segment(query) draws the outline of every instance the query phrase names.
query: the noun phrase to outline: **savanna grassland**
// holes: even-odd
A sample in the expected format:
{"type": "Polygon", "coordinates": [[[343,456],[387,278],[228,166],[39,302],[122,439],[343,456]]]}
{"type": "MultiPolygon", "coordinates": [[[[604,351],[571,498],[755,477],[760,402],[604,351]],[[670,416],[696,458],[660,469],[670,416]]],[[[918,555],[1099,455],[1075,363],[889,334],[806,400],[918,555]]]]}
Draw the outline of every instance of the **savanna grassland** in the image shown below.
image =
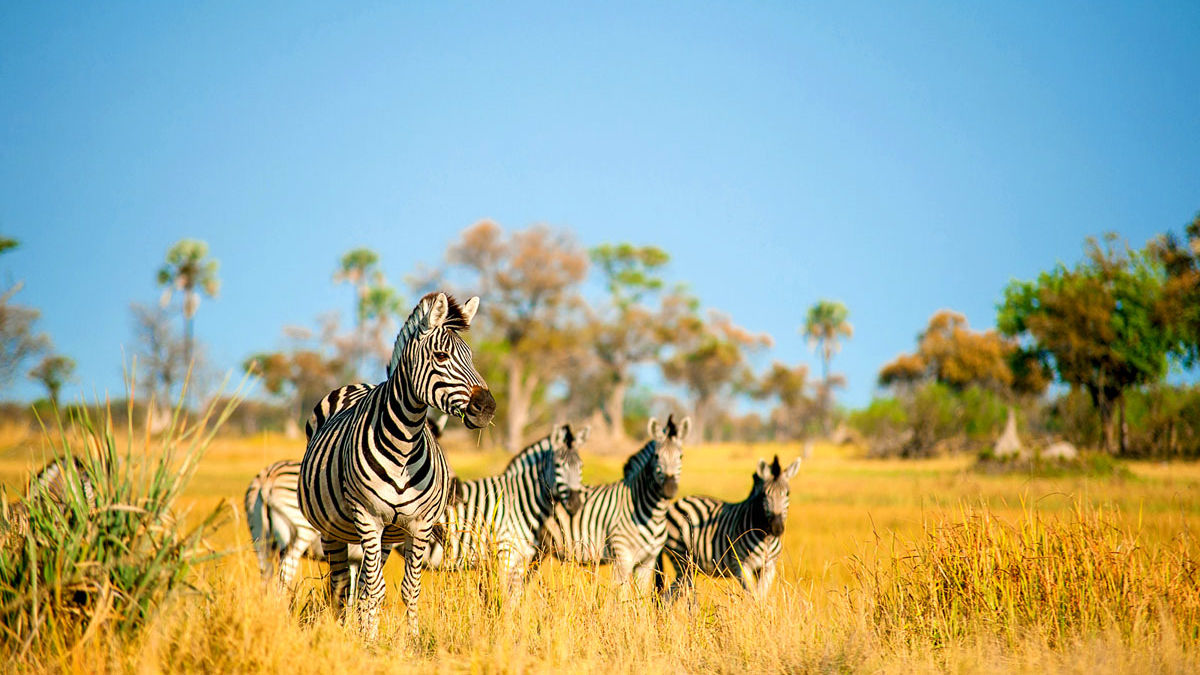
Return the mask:
{"type": "MultiPolygon", "coordinates": [[[[743,596],[734,582],[699,580],[697,602],[662,611],[644,599],[621,601],[608,582],[607,570],[546,563],[532,575],[521,603],[504,607],[488,572],[426,572],[420,604],[421,637],[410,643],[397,610],[400,561],[388,563],[388,598],[379,643],[368,646],[333,620],[325,609],[320,565],[306,562],[294,601],[262,590],[239,502],[249,478],[270,461],[302,455],[302,443],[268,435],[213,441],[180,501],[192,520],[225,503],[229,516],[207,545],[230,553],[200,566],[190,581],[195,590],[178,593],[132,638],[101,630],[71,648],[43,644],[14,663],[18,671],[388,672],[495,671],[649,672],[876,671],[1029,672],[1196,672],[1200,605],[1196,563],[1200,558],[1200,465],[1129,463],[1123,476],[1047,476],[976,472],[968,456],[917,461],[860,459],[857,449],[818,444],[793,483],[780,577],[768,602],[759,605],[743,596]]],[[[681,494],[704,493],[731,500],[744,498],[756,459],[778,453],[785,462],[801,452],[798,444],[719,444],[686,447],[681,494]]],[[[29,468],[43,462],[38,438],[10,431],[0,436],[0,479],[10,490],[23,484],[29,468]]],[[[503,452],[474,452],[471,439],[451,436],[446,444],[452,465],[465,479],[495,472],[508,461],[503,452]]],[[[626,452],[585,446],[585,482],[616,479],[626,452]]]]}

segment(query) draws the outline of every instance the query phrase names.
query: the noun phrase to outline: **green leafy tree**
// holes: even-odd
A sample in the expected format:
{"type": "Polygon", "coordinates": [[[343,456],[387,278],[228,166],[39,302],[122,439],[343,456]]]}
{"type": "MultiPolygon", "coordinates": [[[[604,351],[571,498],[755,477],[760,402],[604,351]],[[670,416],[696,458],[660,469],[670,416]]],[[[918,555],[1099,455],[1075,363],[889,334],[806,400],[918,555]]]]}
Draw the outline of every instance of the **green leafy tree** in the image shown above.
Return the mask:
{"type": "Polygon", "coordinates": [[[771,366],[751,387],[751,394],[758,399],[774,399],[778,401],[776,408],[772,410],[770,418],[775,435],[790,438],[799,438],[804,436],[806,424],[812,416],[814,402],[808,394],[809,388],[808,367],[802,364],[790,366],[775,361],[771,366]]]}
{"type": "Polygon", "coordinates": [[[1158,309],[1158,319],[1168,329],[1172,352],[1186,368],[1193,368],[1200,362],[1200,214],[1185,229],[1183,237],[1178,237],[1171,231],[1150,244],[1150,252],[1163,267],[1166,277],[1158,309]]]}
{"type": "Polygon", "coordinates": [[[69,357],[61,355],[47,355],[28,374],[44,386],[54,409],[59,409],[59,395],[64,384],[71,379],[76,367],[75,361],[69,357]]]}
{"type": "Polygon", "coordinates": [[[834,382],[830,375],[830,365],[833,355],[839,351],[842,340],[853,337],[853,326],[848,322],[849,311],[840,301],[820,300],[809,308],[802,331],[811,346],[815,347],[820,355],[822,364],[822,381],[818,394],[818,402],[822,412],[822,421],[825,431],[828,432],[834,382]]]}
{"type": "Polygon", "coordinates": [[[1166,374],[1168,353],[1172,346],[1171,334],[1159,315],[1163,284],[1162,270],[1149,256],[1131,250],[1110,233],[1102,244],[1091,237],[1086,242],[1086,259],[1071,269],[1061,264],[1032,281],[1013,281],[1006,289],[998,311],[997,325],[1003,333],[1020,338],[1053,369],[1058,381],[1087,391],[1099,416],[1104,448],[1110,452],[1125,452],[1124,395],[1129,388],[1158,381],[1166,374]]]}
{"type": "Polygon", "coordinates": [[[669,254],[654,246],[637,246],[627,243],[598,245],[589,252],[591,261],[599,271],[609,295],[609,304],[599,312],[592,312],[586,328],[600,371],[592,383],[601,389],[602,407],[609,426],[610,438],[619,443],[625,437],[624,414],[626,393],[633,382],[633,369],[640,364],[655,360],[663,350],[666,318],[661,308],[653,310],[644,303],[647,299],[659,293],[663,286],[659,273],[669,260],[669,254]]]}
{"type": "Polygon", "coordinates": [[[220,282],[218,277],[219,261],[210,257],[207,242],[191,239],[182,239],[168,250],[165,263],[157,273],[157,283],[165,288],[161,301],[164,307],[169,303],[173,292],[177,291],[183,294],[182,310],[184,319],[184,362],[190,367],[192,363],[194,350],[194,320],[202,294],[214,299],[219,294],[220,282]]]}
{"type": "Polygon", "coordinates": [[[329,357],[315,349],[298,348],[290,351],[265,352],[252,355],[243,364],[244,370],[259,376],[265,390],[280,401],[288,411],[286,432],[289,437],[299,436],[299,422],[305,420],[318,400],[334,389],[344,384],[348,375],[346,362],[337,357],[329,357]]]}

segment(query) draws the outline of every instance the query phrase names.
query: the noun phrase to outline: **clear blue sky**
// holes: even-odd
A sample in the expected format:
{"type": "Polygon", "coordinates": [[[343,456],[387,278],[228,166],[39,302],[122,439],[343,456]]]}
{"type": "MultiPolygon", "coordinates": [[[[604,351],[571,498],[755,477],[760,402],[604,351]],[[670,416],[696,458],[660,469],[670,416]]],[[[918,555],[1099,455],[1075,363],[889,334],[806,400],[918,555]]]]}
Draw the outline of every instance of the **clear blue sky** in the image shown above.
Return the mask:
{"type": "MultiPolygon", "coordinates": [[[[850,378],[844,399],[855,406],[869,400],[879,366],[907,349],[935,309],[962,310],[975,328],[990,327],[1003,285],[1080,256],[1083,237],[1113,229],[1138,247],[1157,232],[1180,228],[1200,210],[1200,3],[830,3],[827,9],[800,3],[304,3],[7,3],[0,10],[0,233],[22,240],[21,249],[0,259],[0,279],[25,281],[19,300],[43,310],[41,326],[80,367],[67,395],[120,390],[122,349],[131,345],[130,302],[156,302],[154,271],[171,242],[202,237],[222,263],[223,293],[200,307],[196,329],[219,367],[233,367],[252,351],[281,346],[280,328],[350,304],[349,291],[329,279],[339,253],[361,244],[380,250],[388,277],[397,282],[418,263],[435,264],[457,231],[484,217],[515,229],[539,222],[572,228],[586,245],[623,240],[660,245],[673,255],[670,277],[690,283],[704,302],[778,341],[769,359],[818,364],[797,332],[807,306],[822,297],[847,303],[857,333],[833,364],[850,378]]],[[[0,397],[33,397],[39,390],[27,382],[0,397]]]]}

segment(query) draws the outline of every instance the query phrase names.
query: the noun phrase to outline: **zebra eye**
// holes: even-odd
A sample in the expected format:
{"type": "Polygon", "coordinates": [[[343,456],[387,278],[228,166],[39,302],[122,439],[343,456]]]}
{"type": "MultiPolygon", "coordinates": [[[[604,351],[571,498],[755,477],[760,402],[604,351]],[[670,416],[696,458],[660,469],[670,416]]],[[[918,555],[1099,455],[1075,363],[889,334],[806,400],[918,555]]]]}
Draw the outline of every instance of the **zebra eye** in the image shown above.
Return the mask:
{"type": "Polygon", "coordinates": [[[448,361],[450,357],[448,353],[443,351],[438,351],[433,354],[435,360],[439,363],[444,363],[448,361]]]}

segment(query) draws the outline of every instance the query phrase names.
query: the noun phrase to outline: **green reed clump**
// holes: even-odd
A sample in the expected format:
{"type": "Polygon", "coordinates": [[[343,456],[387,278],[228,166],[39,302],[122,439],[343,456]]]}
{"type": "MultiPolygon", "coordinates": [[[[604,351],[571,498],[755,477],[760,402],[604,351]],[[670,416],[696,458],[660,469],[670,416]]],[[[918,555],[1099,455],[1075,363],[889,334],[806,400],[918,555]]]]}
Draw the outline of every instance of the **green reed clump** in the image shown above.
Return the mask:
{"type": "Polygon", "coordinates": [[[1128,638],[1169,631],[1192,642],[1200,637],[1200,576],[1197,541],[1186,531],[1158,547],[1147,544],[1139,531],[1123,524],[1116,511],[1077,503],[1065,518],[1047,518],[1026,505],[1016,523],[1003,522],[985,507],[961,507],[958,519],[942,518],[925,523],[923,535],[908,543],[893,539],[889,549],[879,542],[873,556],[852,558],[852,566],[871,614],[883,632],[943,644],[948,640],[984,630],[1011,641],[1038,636],[1052,646],[1080,636],[1113,630],[1128,638]]]}
{"type": "Polygon", "coordinates": [[[219,411],[210,406],[198,421],[190,424],[181,407],[176,410],[168,429],[154,438],[147,429],[142,442],[135,440],[130,406],[125,437],[118,441],[109,407],[97,424],[84,409],[66,421],[58,420],[57,429],[45,432],[52,452],[66,459],[67,482],[77,484],[85,476],[94,484],[95,500],[90,504],[80,489],[70,489],[52,498],[34,482],[25,498],[9,507],[5,498],[5,521],[9,523],[0,552],[0,650],[19,660],[33,647],[61,651],[102,630],[127,634],[142,626],[169,595],[186,584],[187,575],[194,565],[213,555],[202,539],[218,525],[225,510],[219,507],[188,529],[173,508],[217,428],[226,420],[240,398],[236,396],[219,411]],[[72,458],[77,459],[83,476],[78,475],[72,458]]]}

